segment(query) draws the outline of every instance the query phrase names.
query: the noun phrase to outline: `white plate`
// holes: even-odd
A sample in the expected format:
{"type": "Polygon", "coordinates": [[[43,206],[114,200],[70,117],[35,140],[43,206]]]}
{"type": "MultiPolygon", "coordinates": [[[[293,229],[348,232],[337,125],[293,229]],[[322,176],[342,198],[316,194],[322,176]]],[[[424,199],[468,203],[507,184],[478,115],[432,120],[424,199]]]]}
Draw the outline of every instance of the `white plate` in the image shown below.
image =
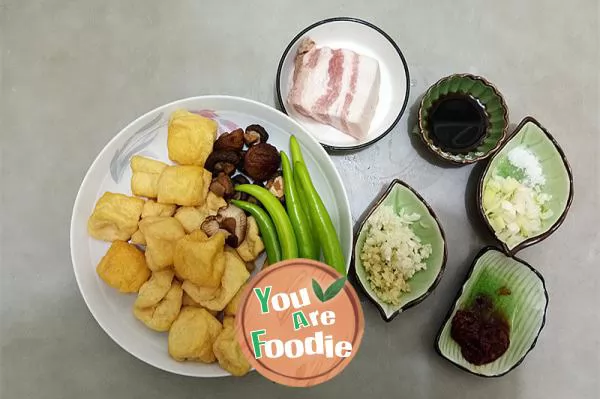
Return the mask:
{"type": "Polygon", "coordinates": [[[326,149],[336,151],[358,150],[374,143],[391,131],[401,118],[406,108],[409,96],[409,70],[403,54],[391,37],[371,23],[355,18],[338,17],[320,21],[302,30],[290,43],[282,55],[277,72],[276,84],[277,98],[282,110],[305,127],[326,149]],[[381,81],[379,102],[368,134],[363,140],[358,140],[330,126],[317,122],[298,113],[286,102],[292,83],[292,79],[295,67],[294,62],[299,44],[304,37],[309,37],[316,42],[317,47],[344,48],[372,57],[379,62],[381,81]]]}
{"type": "Polygon", "coordinates": [[[325,204],[337,229],[348,269],[350,261],[352,244],[352,223],[348,199],[340,177],[331,160],[319,143],[310,136],[303,127],[279,111],[257,102],[241,98],[224,96],[204,96],[185,99],[161,106],[140,117],[119,132],[102,150],[89,169],[80,188],[74,205],[71,223],[70,240],[72,261],[77,283],[87,306],[100,325],[112,339],[124,349],[141,360],[158,368],[181,375],[201,377],[214,377],[230,375],[216,364],[206,364],[187,362],[177,362],[169,357],[167,349],[167,334],[153,331],[146,327],[133,316],[132,309],[135,295],[122,295],[104,283],[96,274],[95,267],[108,248],[109,243],[93,239],[87,235],[87,221],[98,198],[106,191],[125,193],[131,195],[129,158],[135,154],[146,155],[169,163],[167,153],[167,121],[173,111],[180,108],[197,111],[219,122],[220,131],[227,131],[257,123],[265,127],[270,135],[269,142],[289,154],[289,138],[293,132],[301,144],[304,156],[313,181],[325,204]]]}

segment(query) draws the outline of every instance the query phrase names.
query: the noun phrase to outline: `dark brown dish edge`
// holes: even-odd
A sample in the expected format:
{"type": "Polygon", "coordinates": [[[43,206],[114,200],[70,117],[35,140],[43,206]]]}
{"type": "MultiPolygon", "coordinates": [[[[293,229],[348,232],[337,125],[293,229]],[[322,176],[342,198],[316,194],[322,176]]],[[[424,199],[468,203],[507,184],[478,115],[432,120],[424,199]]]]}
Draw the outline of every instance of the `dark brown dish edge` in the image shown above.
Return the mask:
{"type": "Polygon", "coordinates": [[[542,241],[548,237],[557,230],[564,221],[572,203],[574,194],[573,189],[573,178],[572,171],[564,152],[558,143],[554,138],[536,119],[531,116],[526,116],[515,129],[513,133],[506,139],[504,143],[490,159],[480,177],[477,187],[477,204],[478,210],[483,219],[486,226],[497,242],[499,242],[506,253],[513,255],[522,249],[542,241]],[[491,164],[496,155],[501,151],[506,144],[510,142],[515,135],[529,122],[531,122],[538,126],[550,140],[558,151],[564,164],[566,170],[569,177],[569,196],[563,212],[556,222],[545,232],[537,236],[529,238],[511,249],[497,237],[496,233],[485,215],[482,203],[483,187],[483,181],[489,170],[491,164]]]}
{"type": "Polygon", "coordinates": [[[361,289],[371,302],[375,304],[385,322],[391,322],[398,314],[420,303],[424,300],[432,293],[439,283],[444,273],[447,260],[447,244],[445,234],[441,224],[436,214],[430,206],[410,185],[398,179],[394,179],[385,191],[380,196],[373,205],[370,206],[369,210],[363,217],[358,227],[355,231],[352,253],[351,264],[351,269],[354,273],[354,276],[361,289]],[[385,199],[390,193],[396,184],[400,184],[412,192],[425,206],[437,224],[441,234],[444,246],[444,252],[442,262],[439,273],[426,292],[417,298],[409,302],[393,313],[388,317],[379,302],[369,294],[355,270],[355,258],[356,246],[360,232],[361,232],[367,220],[385,199]]]}
{"type": "Polygon", "coordinates": [[[520,365],[536,345],[539,337],[546,323],[546,318],[549,300],[549,296],[543,275],[527,262],[494,246],[486,246],[476,255],[466,276],[452,303],[446,316],[439,329],[435,339],[434,347],[439,356],[446,360],[456,367],[471,374],[485,378],[497,378],[505,375],[512,371],[520,365]],[[546,301],[542,322],[534,340],[530,347],[516,363],[506,371],[497,375],[484,375],[473,371],[459,364],[455,363],[450,359],[443,355],[439,346],[439,342],[443,329],[450,320],[460,297],[462,295],[466,283],[471,277],[475,267],[480,257],[492,250],[498,251],[515,260],[521,264],[529,268],[540,280],[542,284],[546,301]]]}

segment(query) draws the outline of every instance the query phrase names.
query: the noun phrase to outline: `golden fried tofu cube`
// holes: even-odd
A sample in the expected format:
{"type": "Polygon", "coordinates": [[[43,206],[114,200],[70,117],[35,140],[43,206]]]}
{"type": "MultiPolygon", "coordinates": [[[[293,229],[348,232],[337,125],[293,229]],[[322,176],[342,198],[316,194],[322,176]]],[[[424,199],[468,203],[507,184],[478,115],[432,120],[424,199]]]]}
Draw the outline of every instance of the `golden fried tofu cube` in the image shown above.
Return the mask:
{"type": "Polygon", "coordinates": [[[249,279],[250,275],[246,268],[245,264],[237,254],[235,250],[229,248],[225,250],[225,269],[221,281],[221,285],[216,293],[214,298],[206,300],[200,300],[199,303],[204,307],[211,310],[219,311],[223,310],[226,306],[233,298],[246,281],[249,279]]]}
{"type": "Polygon", "coordinates": [[[223,328],[213,345],[213,351],[221,367],[235,376],[242,376],[246,374],[251,370],[251,366],[242,351],[236,336],[235,325],[235,319],[232,317],[225,317],[223,320],[223,328]]]}
{"type": "Polygon", "coordinates": [[[244,240],[236,249],[239,256],[246,262],[252,262],[257,259],[260,254],[265,250],[264,245],[262,239],[261,239],[258,225],[254,217],[250,216],[247,219],[246,235],[244,240]]]}
{"type": "MultiPolygon", "coordinates": [[[[197,302],[184,290],[182,302],[182,306],[189,306],[198,307],[202,308],[202,306],[197,302]]],[[[210,314],[216,317],[219,313],[215,311],[207,310],[210,314]]]]}
{"type": "Polygon", "coordinates": [[[215,288],[219,286],[225,269],[224,249],[225,245],[225,234],[220,232],[209,238],[202,230],[197,230],[178,240],[175,246],[173,263],[177,276],[184,280],[188,280],[192,283],[198,286],[208,288],[215,288]]]}
{"type": "Polygon", "coordinates": [[[215,298],[219,290],[219,287],[200,287],[192,283],[188,280],[183,280],[182,287],[185,293],[196,303],[200,306],[201,301],[209,300],[215,298]]]}
{"type": "Polygon", "coordinates": [[[244,293],[246,285],[246,284],[247,283],[243,284],[235,295],[231,300],[226,306],[224,310],[224,314],[227,316],[235,316],[237,313],[239,305],[241,298],[244,293]]]}
{"type": "Polygon", "coordinates": [[[210,363],[215,362],[216,358],[213,352],[213,345],[215,341],[220,334],[222,329],[221,323],[205,309],[201,308],[188,306],[181,309],[179,315],[170,328],[168,338],[168,350],[171,357],[178,361],[188,360],[206,363],[210,363]]]}
{"type": "Polygon", "coordinates": [[[187,234],[192,232],[192,231],[200,229],[203,222],[205,218],[202,213],[197,207],[180,207],[176,212],[174,216],[182,225],[187,234]]]}
{"type": "Polygon", "coordinates": [[[156,198],[158,191],[158,181],[162,171],[168,166],[165,163],[138,155],[134,155],[131,159],[130,163],[132,171],[131,188],[133,195],[151,198],[156,198]]]}
{"type": "Polygon", "coordinates": [[[164,298],[157,304],[150,307],[142,308],[134,306],[133,312],[135,317],[142,322],[148,327],[153,330],[161,332],[169,331],[173,323],[177,318],[181,309],[183,291],[179,282],[174,280],[164,298]]]}
{"type": "Polygon", "coordinates": [[[117,240],[112,243],[109,249],[96,268],[97,273],[102,280],[110,286],[124,293],[130,293],[137,292],[150,276],[150,271],[147,266],[143,253],[133,245],[126,242],[117,240]]]}
{"type": "Polygon", "coordinates": [[[148,267],[153,271],[157,271],[172,266],[175,246],[176,241],[185,236],[185,231],[179,222],[174,217],[167,217],[157,216],[144,218],[139,224],[139,227],[146,240],[146,249],[145,254],[148,267]]]}
{"type": "Polygon", "coordinates": [[[143,199],[129,196],[117,193],[105,192],[97,202],[93,212],[88,220],[88,233],[94,238],[106,241],[113,241],[118,240],[127,241],[138,228],[138,224],[144,203],[143,199]]]}
{"type": "Polygon", "coordinates": [[[142,232],[138,229],[137,231],[133,233],[130,240],[131,244],[146,246],[146,241],[144,236],[142,232]]]}
{"type": "Polygon", "coordinates": [[[178,110],[171,115],[168,127],[168,132],[167,143],[169,159],[182,165],[189,165],[204,166],[206,160],[213,149],[213,145],[216,139],[217,129],[217,123],[212,120],[184,110],[178,110]]]}
{"type": "Polygon", "coordinates": [[[207,197],[209,188],[212,178],[212,174],[208,171],[198,166],[168,166],[163,172],[160,177],[158,184],[158,202],[165,204],[174,204],[186,206],[198,206],[203,205],[207,197]]]}
{"type": "Polygon", "coordinates": [[[158,203],[153,200],[147,200],[144,204],[141,217],[143,218],[151,216],[165,216],[169,217],[174,215],[176,210],[177,206],[173,204],[164,204],[158,203]]]}
{"type": "Polygon", "coordinates": [[[134,306],[138,308],[147,308],[158,304],[167,294],[172,285],[174,274],[173,269],[165,269],[157,272],[153,272],[149,280],[144,283],[140,288],[134,306]]]}

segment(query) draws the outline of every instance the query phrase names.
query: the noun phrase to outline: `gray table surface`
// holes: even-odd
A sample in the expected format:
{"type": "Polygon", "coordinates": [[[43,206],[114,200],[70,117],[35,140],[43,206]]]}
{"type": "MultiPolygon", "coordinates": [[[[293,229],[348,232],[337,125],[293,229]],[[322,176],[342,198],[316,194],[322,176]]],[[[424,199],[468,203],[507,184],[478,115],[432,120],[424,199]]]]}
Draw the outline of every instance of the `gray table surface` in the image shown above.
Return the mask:
{"type": "Polygon", "coordinates": [[[187,397],[302,398],[306,397],[503,398],[599,398],[600,314],[597,310],[600,289],[599,180],[599,43],[598,0],[498,1],[387,1],[315,0],[242,1],[0,0],[0,128],[2,152],[1,208],[1,398],[142,398],[187,397]],[[432,347],[435,334],[474,254],[490,240],[464,199],[473,195],[472,167],[448,168],[437,167],[407,133],[412,117],[408,112],[391,135],[360,153],[334,157],[348,190],[355,220],[389,180],[398,177],[413,185],[435,208],[448,235],[449,254],[446,274],[435,292],[425,302],[386,325],[371,304],[364,303],[366,324],[365,339],[353,363],[336,379],[305,391],[278,386],[253,373],[242,380],[185,378],[156,370],[124,352],[97,325],[79,294],[72,271],[68,239],[71,208],[80,183],[89,165],[108,140],[131,120],[154,107],[176,99],[203,94],[232,94],[274,105],[274,74],[282,51],[298,30],[322,18],[341,15],[357,16],[372,21],[390,34],[403,50],[412,72],[410,114],[420,94],[439,77],[455,72],[473,72],[490,78],[504,93],[514,125],[527,115],[534,115],[555,135],[570,159],[575,178],[575,201],[565,224],[545,242],[522,251],[521,256],[544,273],[550,295],[549,319],[537,346],[520,368],[500,379],[486,380],[463,373],[436,355],[432,347]]]}

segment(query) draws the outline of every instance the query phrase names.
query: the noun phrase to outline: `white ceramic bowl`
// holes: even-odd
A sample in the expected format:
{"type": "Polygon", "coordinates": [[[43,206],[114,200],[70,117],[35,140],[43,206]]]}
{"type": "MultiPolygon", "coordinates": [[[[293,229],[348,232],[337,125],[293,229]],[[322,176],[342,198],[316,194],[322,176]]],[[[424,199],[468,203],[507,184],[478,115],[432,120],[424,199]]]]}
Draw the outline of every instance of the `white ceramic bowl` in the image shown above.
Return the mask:
{"type": "Polygon", "coordinates": [[[406,108],[409,96],[409,70],[405,59],[400,49],[391,37],[375,25],[356,18],[339,17],[319,21],[304,29],[292,40],[285,50],[281,58],[277,72],[276,83],[277,99],[282,110],[300,123],[327,149],[333,151],[342,151],[357,150],[373,144],[391,131],[401,118],[406,108]],[[294,62],[299,44],[307,36],[316,42],[317,47],[344,48],[372,57],[379,62],[381,77],[379,102],[368,134],[363,140],[358,140],[328,125],[317,122],[298,113],[286,102],[291,86],[295,67],[294,62]]]}
{"type": "Polygon", "coordinates": [[[282,113],[270,107],[248,99],[225,96],[203,96],[180,100],[159,107],[138,118],[116,135],[102,150],[89,169],[81,185],[73,209],[70,236],[72,262],[78,286],[87,305],[96,320],[111,338],[124,349],[141,360],[158,368],[181,375],[201,377],[214,377],[230,375],[216,364],[205,364],[189,362],[177,362],[169,357],[167,349],[167,334],[150,330],[134,317],[132,311],[135,295],[124,295],[106,285],[96,274],[95,267],[108,248],[109,243],[93,239],[87,235],[87,221],[98,198],[106,191],[125,193],[131,195],[129,158],[135,154],[142,154],[167,162],[167,123],[170,113],[181,108],[196,111],[217,121],[222,132],[257,123],[265,127],[270,135],[269,142],[289,154],[289,135],[294,134],[301,144],[306,163],[314,183],[324,202],[337,229],[348,269],[351,257],[352,241],[352,223],[348,199],[340,177],[328,155],[315,139],[310,136],[303,127],[282,113]]]}

